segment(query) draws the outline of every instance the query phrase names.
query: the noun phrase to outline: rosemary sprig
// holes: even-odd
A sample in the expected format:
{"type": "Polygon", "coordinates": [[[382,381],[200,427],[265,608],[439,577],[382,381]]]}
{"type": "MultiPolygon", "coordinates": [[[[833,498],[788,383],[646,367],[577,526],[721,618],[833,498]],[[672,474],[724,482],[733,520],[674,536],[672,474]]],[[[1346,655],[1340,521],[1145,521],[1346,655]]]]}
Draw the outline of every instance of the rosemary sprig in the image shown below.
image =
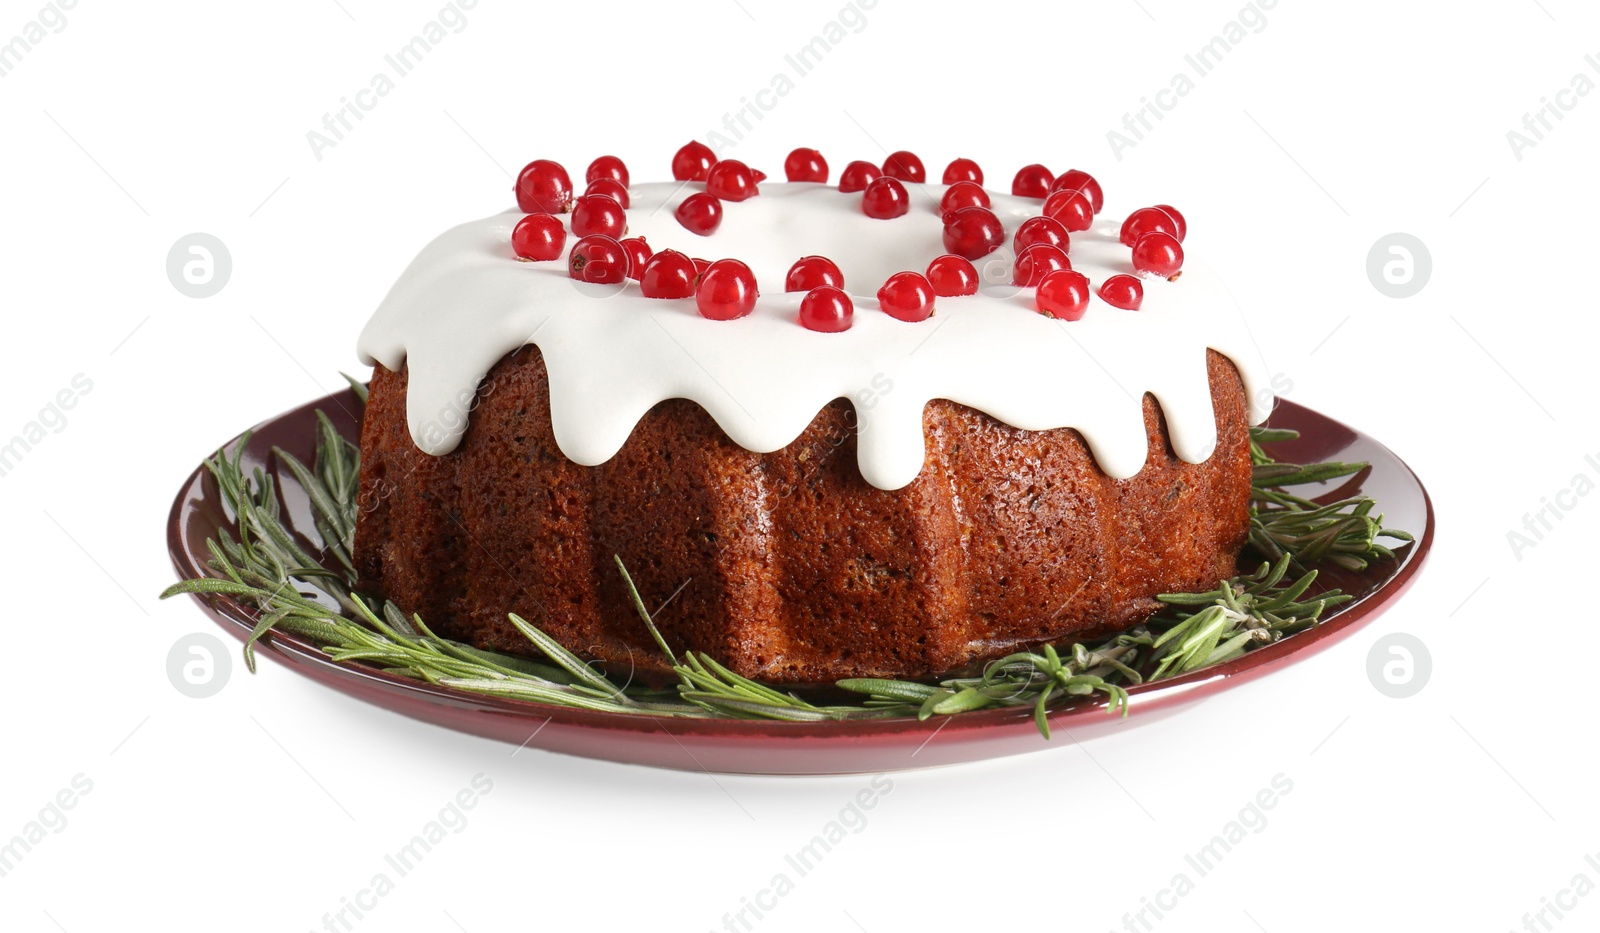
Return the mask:
{"type": "MultiPolygon", "coordinates": [[[[321,551],[309,554],[285,525],[274,477],[259,468],[246,474],[242,456],[251,436],[241,437],[232,459],[222,450],[206,462],[237,528],[237,539],[224,531],[209,543],[211,577],[180,581],[161,595],[230,596],[257,608],[257,621],[243,648],[246,665],[255,671],[255,643],[274,630],[311,640],[336,662],[356,663],[464,691],[582,709],[663,717],[830,721],[914,716],[921,719],[1000,707],[1030,707],[1039,730],[1048,739],[1050,709],[1096,695],[1105,696],[1109,711],[1127,714],[1130,687],[1198,671],[1310,627],[1326,609],[1352,598],[1334,589],[1310,594],[1318,573],[1312,569],[1288,581],[1289,568],[1327,561],[1355,571],[1394,554],[1375,539],[1412,540],[1406,533],[1384,528],[1370,498],[1356,497],[1322,505],[1282,489],[1357,474],[1366,464],[1287,464],[1274,461],[1260,445],[1293,438],[1293,432],[1251,429],[1255,487],[1249,543],[1269,559],[1254,573],[1228,580],[1209,592],[1160,595],[1165,608],[1145,623],[1093,644],[1046,645],[989,662],[978,675],[949,678],[936,684],[876,678],[843,679],[836,685],[861,699],[853,704],[818,705],[737,674],[702,652],[675,653],[654,624],[625,567],[616,559],[636,612],[678,677],[672,688],[650,688],[618,683],[516,614],[508,617],[545,661],[486,651],[433,634],[420,616],[408,616],[392,603],[354,592],[353,542],[358,508],[359,451],[318,411],[316,451],[310,467],[277,447],[272,453],[294,476],[310,502],[321,551]]],[[[351,379],[351,387],[365,400],[365,386],[351,379]]]]}
{"type": "Polygon", "coordinates": [[[1377,503],[1369,497],[1357,496],[1325,505],[1290,493],[1284,487],[1321,483],[1360,473],[1368,464],[1333,462],[1303,465],[1275,461],[1263,449],[1260,444],[1291,440],[1299,436],[1295,431],[1252,428],[1253,490],[1249,542],[1260,554],[1274,561],[1286,556],[1301,568],[1325,561],[1355,572],[1364,571],[1372,561],[1394,558],[1391,547],[1378,543],[1379,537],[1405,543],[1414,540],[1408,532],[1383,527],[1381,515],[1371,515],[1377,503]]]}

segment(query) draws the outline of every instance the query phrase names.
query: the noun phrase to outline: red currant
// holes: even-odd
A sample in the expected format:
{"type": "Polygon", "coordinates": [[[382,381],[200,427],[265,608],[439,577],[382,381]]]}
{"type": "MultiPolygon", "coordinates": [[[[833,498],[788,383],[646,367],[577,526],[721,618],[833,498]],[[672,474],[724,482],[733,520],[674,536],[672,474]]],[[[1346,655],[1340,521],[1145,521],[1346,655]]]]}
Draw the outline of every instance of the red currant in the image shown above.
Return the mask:
{"type": "Polygon", "coordinates": [[[703,236],[708,236],[716,230],[721,223],[723,212],[720,201],[711,195],[703,192],[696,192],[683,200],[675,211],[675,218],[690,232],[703,236]]]}
{"type": "Polygon", "coordinates": [[[1040,313],[1053,318],[1072,321],[1082,318],[1087,308],[1090,297],[1090,281],[1082,273],[1069,269],[1051,271],[1041,279],[1037,287],[1036,306],[1040,313]]]}
{"type": "Polygon", "coordinates": [[[672,173],[675,181],[705,181],[707,172],[716,160],[714,151],[708,146],[697,141],[691,141],[679,149],[675,154],[672,161],[672,173]]]}
{"type": "Polygon", "coordinates": [[[598,179],[603,178],[614,180],[625,188],[629,185],[629,172],[621,159],[615,156],[604,155],[597,158],[588,166],[585,176],[586,183],[592,183],[598,179]]]}
{"type": "Polygon", "coordinates": [[[1092,225],[1093,212],[1090,200],[1084,193],[1076,191],[1057,191],[1046,198],[1043,210],[1044,214],[1057,220],[1070,231],[1076,232],[1086,230],[1092,225]]]}
{"type": "Polygon", "coordinates": [[[1103,207],[1103,190],[1097,181],[1089,174],[1080,170],[1072,169],[1057,176],[1051,187],[1052,192],[1067,190],[1083,192],[1089,199],[1092,212],[1098,214],[1103,207]]]}
{"type": "Polygon", "coordinates": [[[971,260],[979,258],[993,251],[1004,241],[1004,229],[999,219],[991,210],[981,207],[968,207],[957,211],[944,228],[943,241],[946,250],[971,260]]]}
{"type": "Polygon", "coordinates": [[[737,160],[721,160],[711,167],[706,178],[706,193],[723,200],[732,201],[741,201],[757,195],[756,181],[752,172],[745,164],[737,160]]]}
{"type": "Polygon", "coordinates": [[[690,259],[694,269],[694,280],[697,285],[700,279],[712,263],[710,260],[699,258],[690,259]]]}
{"type": "Polygon", "coordinates": [[[972,263],[964,257],[951,254],[946,254],[935,258],[928,267],[925,275],[935,294],[940,297],[952,297],[976,294],[979,282],[978,273],[972,263]]]}
{"type": "Polygon", "coordinates": [[[515,187],[515,191],[519,208],[525,213],[545,212],[553,214],[564,213],[570,209],[573,196],[573,187],[566,170],[558,163],[548,160],[535,160],[524,167],[518,177],[515,187]]]}
{"type": "Polygon", "coordinates": [[[799,310],[799,322],[807,329],[820,332],[835,333],[849,329],[853,319],[853,303],[849,295],[835,286],[818,286],[807,293],[801,302],[799,310]]]}
{"type": "Polygon", "coordinates": [[[569,278],[591,283],[616,284],[624,281],[628,273],[628,256],[626,251],[615,238],[599,234],[593,234],[580,238],[573,247],[568,259],[569,265],[569,278]]]}
{"type": "Polygon", "coordinates": [[[589,183],[584,193],[588,195],[606,195],[616,200],[622,208],[627,209],[630,205],[630,197],[628,189],[614,179],[602,177],[589,183]]]}
{"type": "Polygon", "coordinates": [[[624,210],[618,202],[610,196],[599,194],[577,197],[572,209],[571,227],[574,235],[581,237],[593,234],[600,234],[619,239],[626,230],[626,219],[624,210]]]}
{"type": "Polygon", "coordinates": [[[745,316],[753,310],[758,294],[756,278],[748,266],[739,260],[725,259],[714,262],[700,275],[695,294],[699,314],[713,320],[732,320],[745,316]]]}
{"type": "Polygon", "coordinates": [[[752,168],[750,171],[753,181],[758,185],[767,179],[767,174],[761,170],[752,168]]]}
{"type": "Polygon", "coordinates": [[[681,252],[665,249],[650,256],[639,275],[641,293],[648,298],[675,299],[694,297],[697,273],[694,261],[681,252]]]}
{"type": "Polygon", "coordinates": [[[905,271],[892,274],[876,294],[882,311],[897,319],[908,322],[918,322],[926,319],[933,313],[935,296],[932,286],[924,276],[916,272],[905,271]]]}
{"type": "Polygon", "coordinates": [[[1147,207],[1134,211],[1126,218],[1121,227],[1120,239],[1123,244],[1131,247],[1143,236],[1148,233],[1159,232],[1170,234],[1176,237],[1178,232],[1178,225],[1167,212],[1159,208],[1147,207]]]}
{"type": "Polygon", "coordinates": [[[1023,167],[1016,174],[1012,183],[1012,194],[1016,196],[1040,199],[1045,198],[1050,192],[1054,177],[1045,165],[1035,163],[1023,167]]]}
{"type": "Polygon", "coordinates": [[[1036,287],[1046,274],[1059,270],[1071,270],[1071,264],[1066,252],[1055,246],[1039,243],[1028,247],[1018,254],[1013,264],[1012,285],[1024,287],[1036,287]]]}
{"type": "Polygon", "coordinates": [[[1154,232],[1143,235],[1134,245],[1132,257],[1135,270],[1170,278],[1176,275],[1182,268],[1184,257],[1183,249],[1175,236],[1162,232],[1154,232]]]}
{"type": "Polygon", "coordinates": [[[941,211],[952,213],[966,207],[976,206],[987,208],[992,204],[989,195],[979,184],[969,181],[958,181],[950,186],[940,200],[941,211]]]}
{"type": "Polygon", "coordinates": [[[872,182],[883,174],[876,166],[869,162],[861,161],[853,161],[847,164],[840,177],[839,191],[847,193],[862,191],[872,182]]]}
{"type": "Polygon", "coordinates": [[[844,287],[844,278],[838,266],[828,258],[820,256],[805,256],[795,262],[788,271],[785,281],[785,292],[808,291],[818,287],[825,286],[840,288],[844,287]]]}
{"type": "Polygon", "coordinates": [[[1159,204],[1155,206],[1169,215],[1177,227],[1175,235],[1177,239],[1181,242],[1186,238],[1186,221],[1183,215],[1175,208],[1169,205],[1159,204]]]}
{"type": "Polygon", "coordinates": [[[1019,254],[1028,247],[1040,243],[1055,246],[1064,251],[1068,250],[1070,241],[1069,232],[1061,222],[1052,217],[1036,216],[1025,220],[1018,228],[1013,240],[1013,250],[1019,254]]]}
{"type": "Polygon", "coordinates": [[[909,209],[909,197],[903,184],[893,177],[881,177],[873,181],[865,190],[862,203],[863,212],[868,216],[878,219],[889,219],[905,215],[909,209]]]}
{"type": "Polygon", "coordinates": [[[918,183],[926,182],[926,170],[920,158],[911,152],[902,150],[891,153],[885,160],[882,166],[882,173],[896,179],[918,183]]]}
{"type": "Polygon", "coordinates": [[[629,268],[628,277],[636,280],[640,280],[645,267],[653,252],[643,236],[619,240],[629,259],[629,268]]]}
{"type": "Polygon", "coordinates": [[[511,236],[512,245],[517,258],[526,261],[547,261],[559,258],[565,246],[566,232],[560,219],[548,213],[530,213],[520,219],[513,229],[511,236]]]}
{"type": "Polygon", "coordinates": [[[1135,276],[1124,274],[1117,274],[1106,279],[1098,290],[1102,299],[1114,307],[1129,310],[1138,310],[1142,302],[1143,288],[1141,281],[1135,276]]]}
{"type": "Polygon", "coordinates": [[[829,171],[827,162],[818,150],[803,147],[794,149],[785,159],[785,172],[788,182],[813,182],[826,183],[829,171]]]}
{"type": "Polygon", "coordinates": [[[980,166],[973,160],[965,158],[956,158],[950,162],[944,171],[942,179],[943,184],[950,185],[962,181],[970,181],[981,186],[983,182],[983,173],[980,166]]]}

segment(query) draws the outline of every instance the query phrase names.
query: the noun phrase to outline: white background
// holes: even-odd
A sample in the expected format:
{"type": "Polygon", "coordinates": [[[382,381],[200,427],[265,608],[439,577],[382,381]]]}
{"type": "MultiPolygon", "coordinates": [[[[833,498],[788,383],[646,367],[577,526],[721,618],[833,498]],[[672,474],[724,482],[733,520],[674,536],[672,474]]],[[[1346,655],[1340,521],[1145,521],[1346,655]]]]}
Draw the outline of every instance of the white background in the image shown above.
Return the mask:
{"type": "MultiPolygon", "coordinates": [[[[1237,0],[958,5],[885,0],[737,145],[737,156],[776,175],[790,147],[817,146],[834,165],[910,147],[936,172],[956,154],[978,159],[1000,189],[1023,162],[1095,172],[1114,215],[1157,200],[1180,205],[1192,225],[1188,248],[1226,276],[1289,396],[1384,439],[1421,474],[1440,514],[1435,555],[1411,593],[1366,630],[1318,657],[1169,719],[1079,747],[1063,741],[1030,756],[895,776],[870,819],[758,924],[762,930],[995,929],[1055,916],[1058,928],[1115,930],[1278,773],[1294,782],[1267,822],[1155,925],[1156,930],[1512,929],[1584,873],[1600,842],[1593,778],[1594,559],[1600,504],[1587,496],[1519,560],[1506,534],[1595,465],[1593,284],[1599,94],[1586,97],[1518,160],[1505,135],[1581,71],[1600,46],[1593,9],[1574,0],[1516,0],[1473,6],[1284,0],[1138,144],[1115,157],[1106,136],[1241,10],[1237,0]],[[1432,649],[1432,680],[1410,700],[1380,696],[1364,673],[1369,647],[1393,630],[1414,633],[1432,649]],[[1415,298],[1384,298],[1365,273],[1368,248],[1395,230],[1421,237],[1433,256],[1432,279],[1415,298]]],[[[677,146],[718,126],[841,10],[836,2],[482,3],[342,141],[316,160],[305,136],[440,11],[438,1],[302,0],[276,5],[83,1],[0,82],[1,439],[19,431],[80,372],[94,388],[0,483],[5,590],[0,840],[18,831],[79,774],[93,782],[68,819],[0,880],[0,925],[23,930],[171,929],[315,930],[478,772],[495,782],[470,819],[356,925],[361,931],[603,927],[716,930],[867,783],[867,778],[754,779],[656,771],[525,751],[421,725],[322,689],[272,663],[197,701],[169,685],[165,657],[180,636],[216,630],[189,600],[156,601],[172,577],[163,544],[170,497],[198,460],[246,425],[339,387],[359,327],[406,261],[441,228],[509,205],[509,174],[533,157],[557,158],[576,174],[600,152],[622,155],[638,180],[664,179],[677,146]],[[233,254],[232,280],[213,298],[182,297],[164,272],[168,248],[195,230],[221,237],[233,254]]],[[[38,16],[39,0],[0,2],[0,43],[38,16]]],[[[1586,897],[1552,929],[1600,927],[1600,897],[1586,897]]]]}

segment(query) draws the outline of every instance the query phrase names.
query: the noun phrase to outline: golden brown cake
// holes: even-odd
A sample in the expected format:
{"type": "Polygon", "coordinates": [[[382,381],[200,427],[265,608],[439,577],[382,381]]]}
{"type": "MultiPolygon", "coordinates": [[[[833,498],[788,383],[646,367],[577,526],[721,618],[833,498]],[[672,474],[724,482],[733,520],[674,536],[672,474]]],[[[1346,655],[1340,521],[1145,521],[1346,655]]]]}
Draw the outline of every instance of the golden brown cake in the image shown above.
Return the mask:
{"type": "Polygon", "coordinates": [[[623,561],[669,646],[708,653],[738,673],[772,683],[817,683],[855,676],[934,677],[1041,642],[1086,638],[1122,629],[1149,616],[1158,593],[1207,589],[1232,573],[1247,532],[1251,469],[1247,428],[1264,417],[1271,399],[1251,339],[1226,291],[1204,267],[1183,266],[1181,215],[1137,212],[1129,226],[1093,218],[1081,172],[1062,175],[1048,198],[980,192],[990,206],[944,211],[945,184],[846,191],[818,182],[764,183],[716,168],[675,184],[631,185],[616,160],[601,171],[632,203],[572,200],[562,174],[531,164],[519,186],[519,209],[447,230],[410,264],[361,336],[361,355],[375,366],[361,439],[361,505],[354,554],[362,588],[420,615],[439,634],[500,652],[537,654],[506,616],[514,612],[618,678],[660,676],[667,663],[635,611],[613,558],[623,561]],[[843,290],[781,290],[797,258],[829,256],[843,290]],[[1060,253],[1014,253],[1023,223],[1044,214],[1063,223],[1060,253]],[[680,297],[662,297],[671,263],[699,255],[740,259],[703,270],[680,297]],[[928,267],[940,255],[947,267],[971,270],[967,290],[928,267]],[[594,232],[625,217],[628,241],[594,232]]]}
{"type": "Polygon", "coordinates": [[[682,399],[663,401],[650,409],[616,457],[597,467],[578,466],[562,454],[550,432],[549,395],[541,354],[529,347],[498,363],[459,448],[438,458],[419,451],[405,427],[406,374],[376,370],[362,432],[361,515],[355,547],[362,587],[419,614],[440,634],[493,650],[527,654],[529,643],[506,618],[512,611],[613,673],[664,670],[664,661],[631,604],[611,555],[620,555],[669,645],[708,653],[744,676],[775,682],[823,682],[858,676],[924,677],[944,673],[1025,645],[1110,632],[1139,622],[1156,608],[1156,593],[1206,589],[1232,574],[1247,531],[1251,471],[1245,394],[1233,364],[1211,351],[1209,370],[1220,438],[1214,455],[1195,465],[1173,455],[1158,405],[1144,398],[1149,460],[1133,478],[1116,480],[1104,475],[1075,430],[1022,431],[959,404],[937,399],[926,406],[927,465],[912,483],[897,490],[876,489],[860,477],[848,402],[830,403],[792,444],[770,454],[753,453],[731,442],[701,407],[682,399]]]}

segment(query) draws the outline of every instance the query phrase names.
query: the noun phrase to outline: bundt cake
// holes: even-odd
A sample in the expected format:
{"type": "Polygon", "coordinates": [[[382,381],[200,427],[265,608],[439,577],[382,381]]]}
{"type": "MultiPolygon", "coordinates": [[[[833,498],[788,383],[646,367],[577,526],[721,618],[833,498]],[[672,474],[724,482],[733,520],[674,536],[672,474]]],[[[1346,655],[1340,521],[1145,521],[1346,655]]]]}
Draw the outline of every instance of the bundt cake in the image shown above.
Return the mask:
{"type": "Polygon", "coordinates": [[[924,183],[893,163],[904,210],[876,183],[774,182],[718,176],[729,163],[676,169],[679,183],[630,185],[620,161],[597,160],[588,177],[607,193],[574,199],[547,167],[519,179],[519,209],[451,229],[426,247],[399,279],[360,337],[359,352],[374,368],[361,437],[361,507],[354,552],[361,587],[423,617],[437,633],[492,650],[535,653],[506,616],[514,612],[615,675],[659,676],[668,665],[634,609],[614,559],[621,559],[669,646],[705,652],[742,675],[773,683],[816,683],[857,676],[934,677],[1040,642],[1095,636],[1135,624],[1156,609],[1156,593],[1206,589],[1232,573],[1247,531],[1251,476],[1248,431],[1272,401],[1252,341],[1226,291],[1203,267],[1183,264],[1177,211],[1122,224],[1093,218],[1098,203],[1076,172],[1011,195],[924,183]],[[1051,242],[1065,257],[1029,248],[1051,242]],[[705,264],[699,253],[739,260],[705,264]]]}

